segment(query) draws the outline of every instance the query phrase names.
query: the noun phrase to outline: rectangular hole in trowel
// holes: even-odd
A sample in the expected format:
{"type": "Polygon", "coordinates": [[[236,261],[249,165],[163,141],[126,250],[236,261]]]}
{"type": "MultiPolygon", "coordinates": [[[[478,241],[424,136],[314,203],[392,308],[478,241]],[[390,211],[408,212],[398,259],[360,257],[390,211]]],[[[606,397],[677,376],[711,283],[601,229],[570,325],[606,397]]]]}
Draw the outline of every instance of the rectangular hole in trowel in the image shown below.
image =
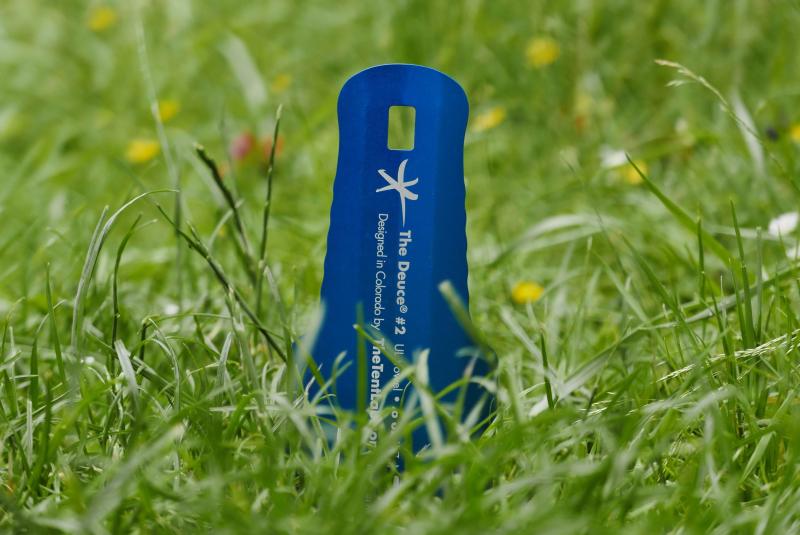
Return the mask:
{"type": "Polygon", "coordinates": [[[389,106],[388,129],[388,134],[387,147],[391,150],[411,150],[414,148],[415,126],[415,108],[410,106],[389,106]]]}

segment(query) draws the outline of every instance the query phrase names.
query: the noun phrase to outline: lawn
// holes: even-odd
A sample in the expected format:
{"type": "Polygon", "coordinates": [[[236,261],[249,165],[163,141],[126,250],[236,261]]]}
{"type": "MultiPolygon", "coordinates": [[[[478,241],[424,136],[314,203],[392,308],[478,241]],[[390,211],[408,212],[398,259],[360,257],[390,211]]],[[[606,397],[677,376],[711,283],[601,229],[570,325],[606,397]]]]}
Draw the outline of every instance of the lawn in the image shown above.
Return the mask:
{"type": "MultiPolygon", "coordinates": [[[[800,57],[797,52],[800,5],[796,0],[511,1],[149,1],[3,0],[0,11],[0,387],[0,532],[39,533],[800,533],[800,254],[800,57]],[[366,67],[394,62],[426,64],[452,76],[466,89],[471,109],[465,144],[465,167],[471,328],[492,351],[497,402],[491,421],[478,437],[453,421],[438,444],[415,456],[406,451],[402,474],[387,469],[394,445],[388,439],[370,447],[364,414],[339,413],[340,431],[330,438],[331,408],[303,391],[290,370],[317,318],[338,140],[336,98],[346,78],[366,67]]],[[[408,432],[421,420],[404,420],[408,432]]]]}

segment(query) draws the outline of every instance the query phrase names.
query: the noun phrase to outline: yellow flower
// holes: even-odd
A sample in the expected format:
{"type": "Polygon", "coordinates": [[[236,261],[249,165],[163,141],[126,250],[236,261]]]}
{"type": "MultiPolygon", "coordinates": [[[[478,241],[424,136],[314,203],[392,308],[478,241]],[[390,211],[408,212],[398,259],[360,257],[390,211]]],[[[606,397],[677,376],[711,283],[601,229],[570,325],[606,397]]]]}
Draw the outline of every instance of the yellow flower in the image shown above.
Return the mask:
{"type": "Polygon", "coordinates": [[[118,16],[116,10],[109,6],[98,6],[91,10],[87,23],[89,29],[96,32],[100,32],[108,29],[116,23],[118,16]]]}
{"type": "Polygon", "coordinates": [[[141,164],[149,161],[159,154],[160,150],[160,145],[156,140],[150,139],[139,138],[131,141],[128,145],[125,154],[125,158],[130,162],[136,164],[141,164]]]}
{"type": "MultiPolygon", "coordinates": [[[[627,163],[620,168],[619,171],[624,180],[631,185],[638,185],[643,181],[642,178],[634,166],[629,163],[627,163]]],[[[638,167],[642,174],[647,175],[648,171],[646,163],[641,160],[635,160],[634,162],[637,168],[638,167]]]]}
{"type": "Polygon", "coordinates": [[[292,83],[293,79],[291,75],[287,73],[281,73],[276,76],[272,82],[270,87],[273,92],[277,93],[281,93],[288,89],[292,83]]]}
{"type": "Polygon", "coordinates": [[[790,128],[789,134],[792,141],[796,143],[800,143],[800,123],[793,124],[790,128]]]}
{"type": "Polygon", "coordinates": [[[166,122],[173,118],[180,110],[180,104],[178,101],[170,99],[158,101],[157,111],[162,122],[166,122]]]}
{"type": "Polygon", "coordinates": [[[482,132],[496,127],[502,123],[505,120],[507,113],[505,108],[501,106],[495,106],[480,114],[476,118],[473,124],[473,130],[476,132],[482,132]]]}
{"type": "Polygon", "coordinates": [[[523,304],[537,302],[544,292],[544,288],[537,283],[530,281],[521,281],[514,285],[511,292],[511,296],[513,301],[518,304],[523,304]]]}
{"type": "Polygon", "coordinates": [[[560,48],[557,42],[553,39],[549,37],[535,37],[528,42],[525,53],[529,65],[535,68],[542,68],[555,62],[560,57],[560,48]]]}

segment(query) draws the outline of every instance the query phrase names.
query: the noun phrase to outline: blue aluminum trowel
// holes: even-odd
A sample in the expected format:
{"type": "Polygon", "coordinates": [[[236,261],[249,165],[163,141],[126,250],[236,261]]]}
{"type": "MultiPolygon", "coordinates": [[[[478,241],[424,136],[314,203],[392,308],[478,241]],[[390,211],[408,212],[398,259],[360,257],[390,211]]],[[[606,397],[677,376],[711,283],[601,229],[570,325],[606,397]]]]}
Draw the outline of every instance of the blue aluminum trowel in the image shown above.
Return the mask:
{"type": "MultiPolygon", "coordinates": [[[[463,145],[469,105],[463,89],[453,79],[433,69],[409,64],[390,64],[369,68],[351,77],[342,88],[338,102],[340,140],[321,295],[325,315],[310,353],[327,381],[340,369],[327,393],[333,394],[333,402],[344,409],[366,409],[376,429],[369,441],[376,442],[380,433],[388,433],[411,410],[414,417],[423,417],[419,394],[404,376],[395,356],[412,363],[427,357],[429,388],[434,394],[464,377],[466,369],[474,376],[484,376],[488,368],[437,287],[447,280],[464,303],[468,303],[463,156],[463,145]],[[414,108],[413,148],[393,149],[388,146],[391,107],[414,108]],[[359,336],[356,325],[364,325],[369,336],[359,336]]],[[[488,411],[488,394],[473,381],[461,393],[464,416],[478,405],[484,416],[488,411]]],[[[419,451],[432,441],[430,410],[427,419],[412,432],[413,451],[419,451]]],[[[457,387],[440,400],[445,404],[455,404],[461,390],[457,387]]]]}

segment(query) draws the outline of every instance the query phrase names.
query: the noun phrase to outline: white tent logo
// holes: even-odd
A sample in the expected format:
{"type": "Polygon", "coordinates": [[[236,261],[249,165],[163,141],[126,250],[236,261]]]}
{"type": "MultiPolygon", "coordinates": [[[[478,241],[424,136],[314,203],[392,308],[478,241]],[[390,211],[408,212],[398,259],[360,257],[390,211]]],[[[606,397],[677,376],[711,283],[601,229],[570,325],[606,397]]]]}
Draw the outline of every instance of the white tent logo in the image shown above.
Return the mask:
{"type": "Polygon", "coordinates": [[[418,195],[407,188],[418,183],[418,178],[406,182],[404,179],[405,168],[408,161],[407,158],[400,163],[397,174],[397,179],[392,177],[383,169],[378,170],[379,175],[389,184],[375,190],[379,192],[392,190],[397,191],[400,197],[401,205],[402,223],[405,227],[405,203],[406,199],[413,201],[418,199],[418,195]]]}

